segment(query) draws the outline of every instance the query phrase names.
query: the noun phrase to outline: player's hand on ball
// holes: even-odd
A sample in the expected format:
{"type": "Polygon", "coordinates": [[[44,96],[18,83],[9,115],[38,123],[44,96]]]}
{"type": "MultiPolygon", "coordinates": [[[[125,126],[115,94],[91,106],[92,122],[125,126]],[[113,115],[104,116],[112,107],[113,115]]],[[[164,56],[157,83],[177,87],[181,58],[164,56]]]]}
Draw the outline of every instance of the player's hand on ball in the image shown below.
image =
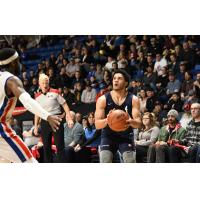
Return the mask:
{"type": "Polygon", "coordinates": [[[107,115],[107,120],[110,115],[115,109],[114,107],[114,109],[110,110],[108,114],[107,115]]]}
{"type": "Polygon", "coordinates": [[[60,124],[60,123],[62,120],[59,116],[53,115],[49,115],[51,116],[48,116],[47,120],[52,128],[55,133],[59,128],[60,124]]]}
{"type": "MultiPolygon", "coordinates": [[[[126,120],[125,128],[128,128],[131,124],[132,123],[133,119],[128,115],[129,118],[128,118],[128,120],[126,120]]],[[[128,114],[128,113],[127,113],[128,114]]]]}

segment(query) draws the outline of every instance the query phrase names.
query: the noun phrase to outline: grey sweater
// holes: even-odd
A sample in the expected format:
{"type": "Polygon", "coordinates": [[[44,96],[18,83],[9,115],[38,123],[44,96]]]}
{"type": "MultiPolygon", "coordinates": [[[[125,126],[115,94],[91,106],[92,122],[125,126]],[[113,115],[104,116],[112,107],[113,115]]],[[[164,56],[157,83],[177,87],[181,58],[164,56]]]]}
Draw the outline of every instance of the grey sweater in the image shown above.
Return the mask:
{"type": "Polygon", "coordinates": [[[160,130],[157,126],[155,126],[150,129],[146,131],[142,131],[140,132],[138,137],[139,145],[146,146],[148,146],[156,142],[159,134],[160,130]]]}
{"type": "Polygon", "coordinates": [[[84,132],[83,128],[81,124],[76,122],[73,127],[72,129],[68,128],[67,124],[65,122],[64,127],[64,136],[65,146],[67,146],[72,142],[74,141],[76,144],[83,138],[84,132]]]}

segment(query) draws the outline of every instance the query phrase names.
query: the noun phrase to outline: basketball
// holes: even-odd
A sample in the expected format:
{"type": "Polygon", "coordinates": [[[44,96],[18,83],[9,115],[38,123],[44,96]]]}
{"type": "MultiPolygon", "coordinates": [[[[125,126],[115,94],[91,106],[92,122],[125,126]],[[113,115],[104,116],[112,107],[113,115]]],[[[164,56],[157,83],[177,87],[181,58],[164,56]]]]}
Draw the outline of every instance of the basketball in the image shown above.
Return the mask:
{"type": "Polygon", "coordinates": [[[126,111],[120,110],[113,110],[108,116],[108,125],[113,131],[120,132],[126,130],[127,128],[125,127],[126,121],[127,120],[129,119],[128,113],[124,112],[126,111]]]}

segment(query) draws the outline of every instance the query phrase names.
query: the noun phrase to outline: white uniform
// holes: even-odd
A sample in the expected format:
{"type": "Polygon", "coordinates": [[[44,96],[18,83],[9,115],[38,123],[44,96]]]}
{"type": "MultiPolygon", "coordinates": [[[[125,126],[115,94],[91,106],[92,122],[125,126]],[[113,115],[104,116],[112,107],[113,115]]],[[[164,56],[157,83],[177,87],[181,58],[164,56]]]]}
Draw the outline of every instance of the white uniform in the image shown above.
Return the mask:
{"type": "Polygon", "coordinates": [[[6,82],[10,77],[15,76],[8,72],[0,72],[0,157],[1,157],[11,162],[19,163],[20,162],[36,162],[33,157],[31,153],[27,147],[21,139],[16,134],[14,130],[12,130],[12,129],[8,123],[8,121],[11,117],[17,101],[17,98],[15,97],[8,98],[6,94],[5,88],[6,82]]]}

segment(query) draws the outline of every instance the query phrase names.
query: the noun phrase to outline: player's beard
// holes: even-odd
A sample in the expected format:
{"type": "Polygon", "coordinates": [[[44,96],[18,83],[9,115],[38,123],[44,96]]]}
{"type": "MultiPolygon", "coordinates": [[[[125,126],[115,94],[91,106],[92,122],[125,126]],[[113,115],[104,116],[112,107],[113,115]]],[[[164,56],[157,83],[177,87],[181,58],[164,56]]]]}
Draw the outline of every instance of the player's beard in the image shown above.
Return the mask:
{"type": "Polygon", "coordinates": [[[8,71],[13,74],[17,76],[21,75],[20,74],[21,69],[21,65],[19,61],[15,61],[15,63],[9,65],[7,71],[8,71]]]}

